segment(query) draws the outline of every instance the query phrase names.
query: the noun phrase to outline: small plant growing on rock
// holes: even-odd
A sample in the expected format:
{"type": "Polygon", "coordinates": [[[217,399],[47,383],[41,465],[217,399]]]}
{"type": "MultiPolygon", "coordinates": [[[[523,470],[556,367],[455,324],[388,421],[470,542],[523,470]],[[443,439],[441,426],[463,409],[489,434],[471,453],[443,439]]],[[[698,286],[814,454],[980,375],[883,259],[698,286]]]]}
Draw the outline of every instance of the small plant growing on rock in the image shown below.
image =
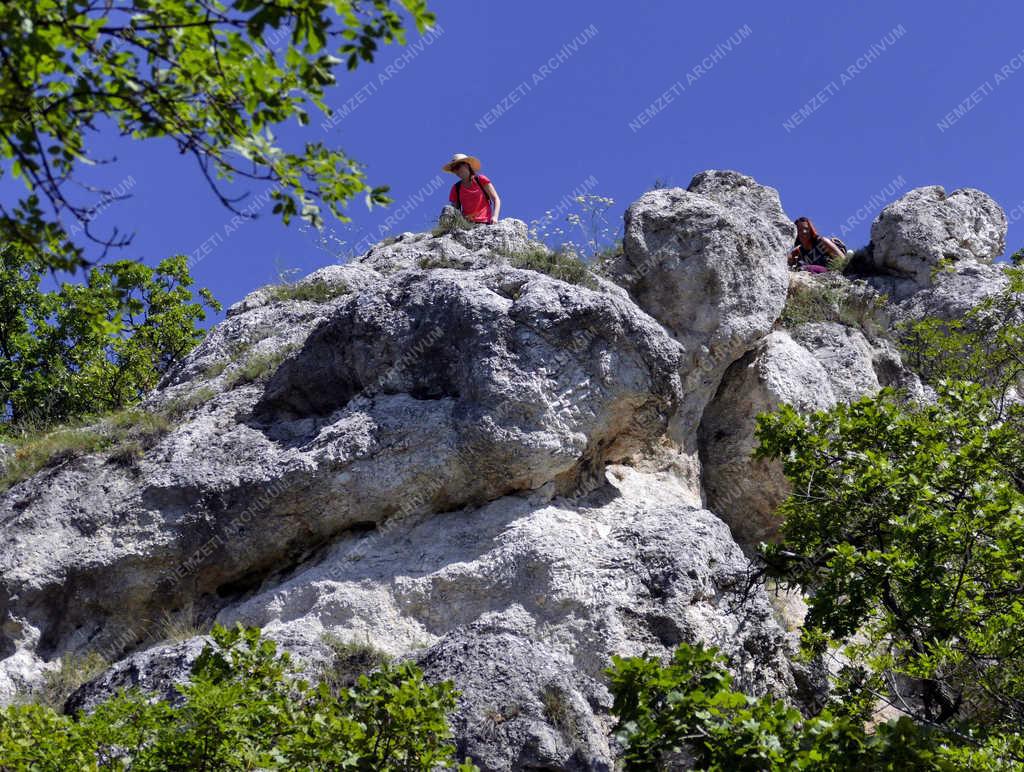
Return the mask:
{"type": "Polygon", "coordinates": [[[27,701],[47,707],[57,712],[63,712],[64,705],[69,696],[82,685],[96,677],[108,667],[106,660],[97,653],[91,652],[83,655],[67,654],[60,659],[60,669],[46,671],[42,688],[27,695],[27,701]]]}
{"type": "Polygon", "coordinates": [[[164,413],[130,409],[116,412],[90,420],[82,419],[74,424],[48,429],[14,438],[12,443],[13,451],[6,459],[0,479],[0,492],[46,468],[93,453],[109,450],[113,461],[127,463],[151,447],[173,427],[171,419],[164,413]]]}
{"type": "Polygon", "coordinates": [[[320,303],[325,303],[350,293],[350,288],[343,283],[330,283],[320,280],[278,284],[269,288],[269,295],[274,302],[291,301],[306,301],[320,303]]]}
{"type": "Polygon", "coordinates": [[[460,212],[447,212],[440,220],[438,224],[431,232],[434,237],[437,237],[454,233],[463,230],[468,230],[478,226],[464,217],[460,212]]]}
{"type": "Polygon", "coordinates": [[[324,682],[336,693],[353,686],[358,682],[359,676],[367,674],[392,661],[392,656],[368,643],[345,641],[332,634],[325,634],[322,639],[331,652],[331,662],[322,675],[324,682]]]}
{"type": "Polygon", "coordinates": [[[243,365],[230,373],[226,379],[226,389],[230,390],[239,386],[259,380],[275,371],[285,359],[299,347],[294,344],[290,344],[281,348],[265,353],[253,355],[246,360],[243,365]]]}
{"type": "Polygon", "coordinates": [[[832,321],[859,328],[872,340],[887,336],[887,320],[885,316],[885,296],[878,293],[863,281],[851,281],[836,271],[818,276],[800,273],[792,274],[786,302],[780,321],[786,328],[792,328],[804,323],[832,321]]]}
{"type": "Polygon", "coordinates": [[[418,260],[418,267],[425,270],[442,268],[445,269],[464,269],[466,266],[459,262],[445,257],[423,257],[418,260]]]}
{"type": "Polygon", "coordinates": [[[592,289],[596,289],[598,285],[596,279],[585,263],[573,254],[565,252],[552,252],[545,249],[537,249],[526,252],[510,255],[510,263],[513,267],[531,270],[546,274],[562,281],[592,289]]]}

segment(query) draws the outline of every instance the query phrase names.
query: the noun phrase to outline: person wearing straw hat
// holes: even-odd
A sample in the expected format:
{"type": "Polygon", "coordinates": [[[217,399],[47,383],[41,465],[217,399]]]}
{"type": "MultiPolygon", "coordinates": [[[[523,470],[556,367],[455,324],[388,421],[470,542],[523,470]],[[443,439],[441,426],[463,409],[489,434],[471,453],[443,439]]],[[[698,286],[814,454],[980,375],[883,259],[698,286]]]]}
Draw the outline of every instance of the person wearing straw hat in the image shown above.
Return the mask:
{"type": "Polygon", "coordinates": [[[478,173],[482,163],[478,158],[457,152],[441,170],[455,174],[461,179],[452,186],[449,197],[450,204],[444,207],[440,219],[441,223],[456,221],[458,215],[473,224],[493,224],[498,222],[501,204],[500,198],[489,178],[478,173]]]}

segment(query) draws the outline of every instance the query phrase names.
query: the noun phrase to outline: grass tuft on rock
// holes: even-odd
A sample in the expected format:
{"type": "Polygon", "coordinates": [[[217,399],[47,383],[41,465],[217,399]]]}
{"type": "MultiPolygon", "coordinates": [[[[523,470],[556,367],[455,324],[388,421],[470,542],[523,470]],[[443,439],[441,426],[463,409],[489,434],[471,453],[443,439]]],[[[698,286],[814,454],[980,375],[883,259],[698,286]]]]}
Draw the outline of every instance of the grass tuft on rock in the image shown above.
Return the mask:
{"type": "Polygon", "coordinates": [[[102,673],[108,668],[109,664],[101,655],[95,652],[91,652],[82,655],[66,654],[60,659],[60,669],[46,671],[42,685],[38,690],[30,692],[23,697],[25,702],[48,707],[58,713],[63,713],[65,702],[78,688],[102,673]]]}
{"type": "Polygon", "coordinates": [[[887,336],[888,321],[885,310],[886,298],[861,280],[850,280],[836,272],[817,275],[802,273],[792,276],[785,306],[780,319],[783,326],[790,329],[804,323],[817,322],[836,322],[852,327],[860,328],[870,339],[877,339],[887,336]]]}
{"type": "Polygon", "coordinates": [[[327,302],[350,293],[350,288],[343,283],[329,283],[319,280],[274,285],[268,289],[272,300],[277,302],[290,300],[297,301],[307,301],[319,303],[327,302]]]}
{"type": "Polygon", "coordinates": [[[334,694],[357,685],[359,676],[367,674],[390,662],[393,657],[368,643],[346,641],[333,634],[328,633],[321,638],[331,651],[331,661],[322,673],[322,678],[334,694]]]}
{"type": "Polygon", "coordinates": [[[540,248],[523,252],[509,255],[510,263],[513,267],[540,272],[562,281],[595,290],[598,286],[596,278],[585,263],[572,253],[554,252],[540,248]]]}
{"type": "Polygon", "coordinates": [[[226,389],[229,390],[245,384],[255,382],[273,373],[288,356],[298,348],[296,344],[291,344],[269,352],[251,356],[238,368],[232,371],[226,378],[226,389]]]}
{"type": "Polygon", "coordinates": [[[109,450],[111,461],[126,463],[140,456],[172,429],[173,421],[167,414],[136,409],[126,409],[103,416],[82,419],[74,424],[45,428],[13,438],[13,452],[5,459],[0,477],[0,493],[44,469],[93,453],[109,450]]]}

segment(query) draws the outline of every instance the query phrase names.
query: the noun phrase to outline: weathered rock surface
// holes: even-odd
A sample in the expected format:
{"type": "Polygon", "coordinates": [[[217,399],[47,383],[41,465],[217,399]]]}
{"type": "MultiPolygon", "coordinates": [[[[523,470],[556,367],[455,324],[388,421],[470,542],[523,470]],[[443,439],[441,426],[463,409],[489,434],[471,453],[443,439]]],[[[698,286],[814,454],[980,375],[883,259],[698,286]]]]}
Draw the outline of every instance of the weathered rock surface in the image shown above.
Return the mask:
{"type": "Polygon", "coordinates": [[[773,511],[788,496],[790,489],[779,463],[753,459],[751,455],[757,444],[754,435],[757,415],[787,403],[804,412],[827,409],[837,403],[837,398],[828,372],[819,359],[791,338],[787,332],[779,330],[770,334],[753,349],[729,367],[714,398],[705,411],[699,434],[704,486],[709,508],[725,520],[738,541],[746,545],[755,545],[774,536],[778,524],[773,511]]]}
{"type": "Polygon", "coordinates": [[[892,306],[895,323],[919,321],[927,317],[949,320],[961,319],[966,312],[987,298],[996,295],[1005,290],[1009,283],[1003,265],[963,261],[936,275],[933,285],[917,292],[892,306]]]}
{"type": "MultiPolygon", "coordinates": [[[[762,592],[741,601],[748,564],[723,523],[709,512],[679,504],[683,492],[672,478],[611,466],[610,484],[578,500],[542,501],[546,493],[502,498],[481,508],[406,517],[378,531],[345,537],[282,581],[220,611],[220,622],[256,624],[308,664],[323,661],[324,633],[355,642],[370,642],[394,655],[412,654],[431,677],[452,679],[463,694],[454,721],[461,748],[486,770],[523,769],[529,763],[568,769],[612,768],[609,741],[611,699],[601,673],[613,654],[667,653],[682,640],[718,644],[731,659],[745,688],[785,693],[795,688],[784,653],[786,644],[762,592]]],[[[74,697],[74,705],[89,705],[119,687],[136,683],[164,691],[187,670],[189,648],[181,643],[145,656],[138,655],[74,697]]]]}
{"type": "Polygon", "coordinates": [[[684,401],[674,420],[669,434],[683,450],[680,473],[689,477],[695,495],[699,495],[699,474],[695,438],[702,411],[713,395],[727,367],[770,331],[783,308],[789,283],[785,256],[793,241],[794,226],[782,209],[777,192],[736,171],[708,171],[695,176],[687,190],[677,188],[648,191],[625,212],[624,254],[608,266],[608,272],[627,288],[635,302],[660,322],[683,344],[685,356],[682,374],[685,390],[684,401]]]}
{"type": "MultiPolygon", "coordinates": [[[[877,392],[881,388],[874,366],[874,348],[860,330],[834,322],[812,322],[799,325],[791,331],[792,338],[812,354],[826,372],[836,402],[851,402],[865,395],[877,392]]],[[[793,404],[792,400],[785,400],[793,404]]]]}
{"type": "Polygon", "coordinates": [[[805,322],[788,331],[779,329],[762,340],[755,348],[729,367],[715,396],[704,413],[698,436],[707,506],[727,522],[738,542],[748,547],[775,538],[778,520],[774,510],[791,493],[780,463],[754,459],[756,416],[786,403],[805,413],[827,409],[840,402],[851,402],[889,386],[902,389],[915,399],[923,395],[920,380],[904,366],[894,345],[881,338],[871,343],[860,329],[835,322],[805,322]]]}
{"type": "MultiPolygon", "coordinates": [[[[661,434],[680,397],[678,344],[638,308],[612,294],[580,289],[535,272],[498,267],[482,271],[405,271],[325,305],[290,303],[291,311],[255,304],[224,322],[243,340],[272,321],[274,332],[254,344],[247,356],[283,356],[294,342],[302,341],[269,382],[239,383],[203,405],[129,469],[99,455],[80,459],[16,485],[3,497],[0,608],[4,616],[3,654],[28,647],[47,657],[97,642],[194,599],[199,610],[215,609],[282,569],[296,564],[349,528],[363,528],[410,509],[447,510],[550,484],[564,493],[600,474],[604,463],[629,454],[661,434]]],[[[224,353],[226,333],[218,332],[169,380],[172,386],[224,353]]],[[[223,388],[241,365],[231,365],[208,383],[223,388]]]]}
{"type": "Polygon", "coordinates": [[[119,687],[135,685],[170,698],[206,639],[162,643],[164,614],[260,625],[314,675],[330,658],[326,634],[416,659],[431,678],[451,678],[463,693],[453,721],[460,749],[487,769],[613,769],[616,754],[604,670],[613,654],[667,653],[682,640],[721,646],[742,688],[814,701],[824,687],[786,658],[791,646],[762,591],[745,592],[743,547],[773,535],[775,506],[788,492],[779,468],[750,460],[755,416],[786,401],[807,412],[886,387],[917,383],[881,333],[892,315],[956,315],[1006,278],[986,263],[1001,246],[1006,220],[978,191],[915,190],[880,218],[870,281],[898,289],[899,303],[883,309],[868,286],[789,276],[784,259],[794,233],[775,192],[736,172],[704,172],[682,189],[650,191],[627,210],[624,252],[588,290],[512,264],[539,249],[520,221],[440,235],[406,233],[382,243],[348,265],[327,267],[286,288],[260,288],[232,307],[199,348],[169,373],[143,407],[175,416],[175,425],[136,459],[109,452],[64,459],[0,494],[0,703],[38,682],[67,653],[98,651],[118,662],[73,697],[71,707],[88,708],[119,687]],[[776,329],[792,286],[809,298],[809,317],[776,329]],[[952,255],[954,268],[931,283],[931,266],[952,255]]]}
{"type": "Polygon", "coordinates": [[[624,256],[610,269],[629,289],[636,302],[674,334],[684,346],[694,378],[689,380],[687,413],[698,414],[727,366],[769,331],[784,306],[789,281],[785,258],[793,236],[793,225],[783,211],[776,191],[735,172],[706,172],[696,176],[687,189],[650,190],[628,208],[625,221],[624,256]]]}
{"type": "Polygon", "coordinates": [[[894,301],[901,301],[918,291],[932,285],[932,273],[945,261],[990,263],[1004,252],[1007,227],[1006,214],[991,197],[979,190],[962,188],[947,195],[942,186],[929,186],[913,190],[883,209],[872,225],[871,234],[872,245],[867,258],[881,275],[871,281],[894,301]]]}

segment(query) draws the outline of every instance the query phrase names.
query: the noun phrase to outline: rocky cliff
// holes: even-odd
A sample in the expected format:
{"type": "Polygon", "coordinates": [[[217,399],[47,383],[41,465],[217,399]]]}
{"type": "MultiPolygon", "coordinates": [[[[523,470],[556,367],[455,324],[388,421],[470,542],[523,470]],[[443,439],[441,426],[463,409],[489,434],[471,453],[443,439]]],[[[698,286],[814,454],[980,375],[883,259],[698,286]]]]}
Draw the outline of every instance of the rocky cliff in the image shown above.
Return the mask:
{"type": "Polygon", "coordinates": [[[681,640],[721,646],[745,689],[813,700],[813,676],[789,661],[793,642],[763,590],[746,591],[746,549],[774,533],[773,509],[788,492],[779,468],[752,459],[754,416],[783,402],[813,411],[896,384],[927,397],[886,336],[894,320],[933,315],[954,317],[1005,282],[993,259],[1003,252],[1007,220],[995,202],[979,191],[914,190],[882,212],[872,228],[872,243],[849,268],[861,280],[789,274],[785,258],[795,233],[776,192],[739,173],[712,171],[697,175],[688,188],[648,191],[626,211],[624,251],[579,285],[531,269],[527,255],[545,255],[519,221],[439,235],[405,233],[344,266],[325,267],[289,289],[265,288],[246,296],[145,402],[145,410],[175,415],[174,425],[136,455],[100,453],[60,460],[6,491],[0,501],[0,699],[11,700],[69,654],[98,650],[113,666],[71,698],[71,707],[87,707],[112,690],[131,683],[163,691],[185,676],[204,639],[164,641],[168,618],[259,625],[313,673],[329,658],[328,636],[415,658],[431,679],[453,679],[463,695],[453,721],[461,749],[485,769],[608,769],[615,755],[604,670],[612,654],[666,653],[681,640]],[[571,720],[554,721],[546,705],[553,692],[571,720]]]}

